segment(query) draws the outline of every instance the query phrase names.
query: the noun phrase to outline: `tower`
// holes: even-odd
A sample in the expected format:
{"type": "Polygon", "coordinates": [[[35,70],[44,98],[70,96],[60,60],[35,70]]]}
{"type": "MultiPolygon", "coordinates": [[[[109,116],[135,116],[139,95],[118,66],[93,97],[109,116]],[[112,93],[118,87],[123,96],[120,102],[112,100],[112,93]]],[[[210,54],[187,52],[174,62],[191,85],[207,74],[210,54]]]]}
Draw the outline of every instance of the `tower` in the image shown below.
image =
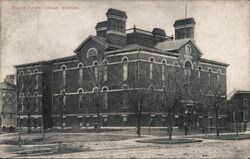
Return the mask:
{"type": "Polygon", "coordinates": [[[176,20],[174,24],[175,32],[175,38],[176,40],[181,39],[190,38],[194,39],[194,33],[195,23],[196,25],[194,18],[188,18],[186,19],[176,20]]]}

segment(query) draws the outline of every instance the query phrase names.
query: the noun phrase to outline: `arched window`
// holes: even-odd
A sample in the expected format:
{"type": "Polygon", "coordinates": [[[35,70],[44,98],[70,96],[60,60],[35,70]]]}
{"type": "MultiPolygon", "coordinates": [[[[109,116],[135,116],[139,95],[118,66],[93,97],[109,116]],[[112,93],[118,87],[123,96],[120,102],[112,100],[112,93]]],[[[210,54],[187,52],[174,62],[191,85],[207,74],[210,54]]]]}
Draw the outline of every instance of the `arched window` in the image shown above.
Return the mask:
{"type": "Polygon", "coordinates": [[[21,70],[20,75],[23,76],[24,74],[23,70],[22,72],[21,70]]]}
{"type": "Polygon", "coordinates": [[[220,81],[220,77],[221,71],[219,68],[217,71],[217,81],[220,81]]]}
{"type": "Polygon", "coordinates": [[[36,72],[35,77],[35,87],[37,90],[39,83],[39,76],[36,72]]]}
{"type": "Polygon", "coordinates": [[[201,76],[201,71],[202,67],[200,66],[198,66],[198,78],[202,77],[201,76]]]}
{"type": "Polygon", "coordinates": [[[162,82],[165,82],[165,71],[166,63],[167,63],[165,59],[163,59],[162,62],[162,82]]]}
{"type": "Polygon", "coordinates": [[[187,76],[191,76],[191,73],[192,65],[190,61],[186,61],[184,65],[184,74],[187,76]]]}
{"type": "Polygon", "coordinates": [[[64,65],[62,65],[61,68],[61,70],[66,70],[68,68],[64,65]]]}
{"type": "Polygon", "coordinates": [[[81,88],[79,88],[78,91],[79,94],[83,93],[83,89],[81,88]]]}
{"type": "Polygon", "coordinates": [[[102,63],[103,63],[103,81],[107,81],[108,79],[108,66],[107,65],[108,63],[106,59],[104,59],[102,63]]]}
{"type": "Polygon", "coordinates": [[[31,74],[31,70],[28,70],[27,73],[30,74],[31,74]]]}
{"type": "Polygon", "coordinates": [[[36,105],[35,112],[37,113],[39,109],[39,105],[40,107],[39,103],[39,99],[38,94],[39,93],[35,92],[35,107],[36,105]]]}
{"type": "Polygon", "coordinates": [[[34,96],[38,96],[39,95],[37,91],[36,93],[35,91],[34,96]]]}
{"type": "Polygon", "coordinates": [[[98,87],[94,87],[92,91],[92,92],[96,92],[95,93],[98,91],[98,87]]]}
{"type": "Polygon", "coordinates": [[[83,89],[81,88],[78,89],[79,97],[79,110],[82,110],[83,108],[83,102],[84,98],[82,92],[83,94],[83,89]]]}
{"type": "Polygon", "coordinates": [[[87,58],[91,57],[95,57],[98,56],[98,52],[96,48],[90,48],[87,53],[87,58]]]}
{"type": "Polygon", "coordinates": [[[149,77],[151,81],[153,78],[153,67],[155,60],[152,56],[149,60],[150,62],[150,69],[149,67],[150,71],[149,69],[150,73],[149,71],[149,77]]]}
{"type": "Polygon", "coordinates": [[[80,62],[78,65],[78,68],[82,68],[83,66],[82,62],[81,64],[80,62]]]}
{"type": "Polygon", "coordinates": [[[128,58],[127,57],[123,57],[122,59],[123,67],[123,81],[127,81],[128,75],[128,58]]]}
{"type": "Polygon", "coordinates": [[[212,68],[208,68],[208,79],[209,77],[208,82],[210,86],[211,84],[211,80],[212,72],[212,68]]]}
{"type": "Polygon", "coordinates": [[[185,64],[185,68],[191,69],[192,67],[192,65],[190,61],[186,61],[185,64]]]}
{"type": "Polygon", "coordinates": [[[81,63],[78,64],[79,72],[79,82],[78,80],[80,87],[82,85],[83,81],[83,64],[81,63]]]}
{"type": "Polygon", "coordinates": [[[65,89],[66,83],[66,71],[67,67],[64,65],[63,64],[61,68],[62,72],[62,84],[65,89]]]}
{"type": "Polygon", "coordinates": [[[208,92],[208,95],[212,96],[213,94],[211,90],[208,92]]]}
{"type": "Polygon", "coordinates": [[[38,73],[39,72],[37,68],[36,70],[35,68],[34,73],[38,73]]]}
{"type": "Polygon", "coordinates": [[[95,79],[97,82],[99,74],[98,62],[96,61],[93,62],[94,68],[94,73],[95,79]]]}
{"type": "Polygon", "coordinates": [[[108,92],[107,94],[108,88],[107,87],[103,87],[102,91],[103,93],[103,104],[104,102],[103,107],[104,109],[108,109],[108,92]]]}
{"type": "Polygon", "coordinates": [[[218,91],[217,96],[220,97],[221,97],[221,93],[222,92],[218,91]]]}

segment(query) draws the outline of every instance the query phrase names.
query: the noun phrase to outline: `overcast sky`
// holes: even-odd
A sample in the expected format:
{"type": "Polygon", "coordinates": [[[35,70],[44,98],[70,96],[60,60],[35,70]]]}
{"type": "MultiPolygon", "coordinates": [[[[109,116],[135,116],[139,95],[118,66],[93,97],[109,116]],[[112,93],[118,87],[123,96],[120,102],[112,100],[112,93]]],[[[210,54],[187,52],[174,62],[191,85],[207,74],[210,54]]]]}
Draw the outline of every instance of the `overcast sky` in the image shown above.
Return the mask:
{"type": "Polygon", "coordinates": [[[131,28],[134,25],[139,28],[151,31],[155,27],[163,28],[169,36],[175,33],[173,26],[175,20],[185,18],[185,5],[187,5],[187,17],[194,17],[196,22],[195,31],[195,41],[204,54],[203,58],[215,60],[230,64],[227,70],[227,81],[228,93],[234,89],[250,90],[250,82],[249,78],[250,74],[249,63],[249,1],[151,1],[61,1],[13,1],[1,0],[1,41],[0,64],[0,81],[3,81],[6,74],[13,74],[14,70],[13,65],[51,59],[73,55],[73,50],[90,34],[95,35],[95,24],[100,21],[106,20],[106,12],[108,8],[114,8],[126,11],[128,16],[127,23],[127,28],[131,28]],[[62,7],[69,7],[72,9],[62,9],[62,7]]]}

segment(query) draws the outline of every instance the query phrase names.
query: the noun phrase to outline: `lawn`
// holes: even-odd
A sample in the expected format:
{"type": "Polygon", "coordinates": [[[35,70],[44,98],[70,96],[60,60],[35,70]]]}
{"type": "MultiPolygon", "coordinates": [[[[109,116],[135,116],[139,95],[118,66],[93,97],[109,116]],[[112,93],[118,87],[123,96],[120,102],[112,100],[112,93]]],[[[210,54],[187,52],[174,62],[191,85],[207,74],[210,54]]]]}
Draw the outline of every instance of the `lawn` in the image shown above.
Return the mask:
{"type": "Polygon", "coordinates": [[[41,133],[21,134],[21,147],[18,146],[18,136],[17,132],[12,134],[6,134],[0,138],[0,145],[4,145],[3,150],[4,153],[9,153],[14,155],[23,157],[26,156],[49,155],[52,154],[64,154],[68,153],[77,152],[92,151],[86,144],[88,142],[92,142],[113,141],[118,141],[130,139],[138,137],[135,135],[128,135],[130,136],[122,135],[117,135],[113,134],[113,135],[98,133],[46,133],[44,140],[41,133]]]}

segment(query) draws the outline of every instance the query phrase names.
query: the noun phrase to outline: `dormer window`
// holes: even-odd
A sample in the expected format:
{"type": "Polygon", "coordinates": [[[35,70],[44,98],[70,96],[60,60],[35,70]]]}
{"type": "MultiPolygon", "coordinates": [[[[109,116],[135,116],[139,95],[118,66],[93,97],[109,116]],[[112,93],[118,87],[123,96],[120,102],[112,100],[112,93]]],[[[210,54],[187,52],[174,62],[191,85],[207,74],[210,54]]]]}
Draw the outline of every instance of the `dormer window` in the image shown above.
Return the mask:
{"type": "Polygon", "coordinates": [[[98,56],[98,52],[96,48],[90,48],[87,53],[87,58],[91,57],[95,57],[98,56]]]}

